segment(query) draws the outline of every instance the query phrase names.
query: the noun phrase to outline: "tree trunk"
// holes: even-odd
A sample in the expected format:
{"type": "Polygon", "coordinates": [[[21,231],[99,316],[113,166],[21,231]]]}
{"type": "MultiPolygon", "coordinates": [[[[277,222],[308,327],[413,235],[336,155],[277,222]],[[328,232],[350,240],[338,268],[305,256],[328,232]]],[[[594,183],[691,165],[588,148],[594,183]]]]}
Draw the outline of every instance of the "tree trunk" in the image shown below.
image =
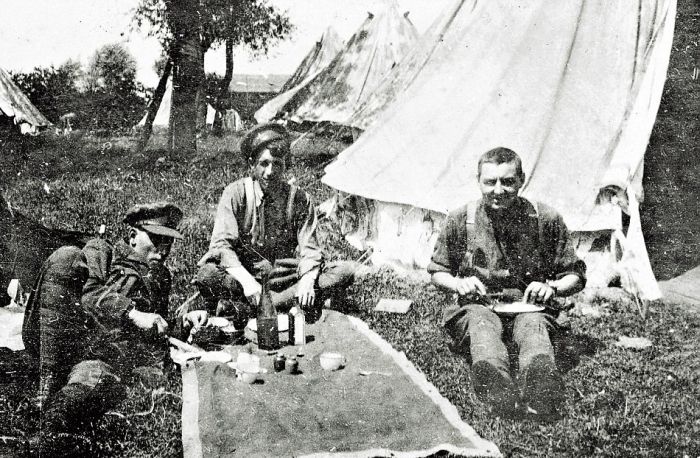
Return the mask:
{"type": "Polygon", "coordinates": [[[200,41],[200,31],[201,25],[196,7],[197,3],[186,0],[166,0],[168,11],[168,18],[175,41],[173,57],[173,89],[171,111],[170,115],[169,144],[171,155],[192,155],[196,153],[197,139],[197,108],[196,103],[197,91],[204,78],[204,64],[203,53],[200,41]]]}
{"type": "Polygon", "coordinates": [[[233,39],[227,38],[225,43],[226,57],[226,68],[224,77],[216,102],[217,115],[214,120],[213,129],[212,129],[215,136],[223,136],[223,119],[224,111],[219,111],[224,104],[224,102],[229,95],[229,88],[232,80],[234,64],[233,59],[233,39]]]}
{"type": "Polygon", "coordinates": [[[207,116],[207,105],[206,90],[204,84],[200,84],[197,90],[196,98],[197,120],[197,126],[198,134],[205,135],[207,130],[206,118],[207,116]]]}
{"type": "Polygon", "coordinates": [[[144,150],[152,133],[153,124],[167,87],[167,82],[172,70],[172,63],[170,58],[166,63],[157,87],[154,93],[153,98],[149,106],[144,126],[137,144],[136,150],[139,154],[144,150]]]}

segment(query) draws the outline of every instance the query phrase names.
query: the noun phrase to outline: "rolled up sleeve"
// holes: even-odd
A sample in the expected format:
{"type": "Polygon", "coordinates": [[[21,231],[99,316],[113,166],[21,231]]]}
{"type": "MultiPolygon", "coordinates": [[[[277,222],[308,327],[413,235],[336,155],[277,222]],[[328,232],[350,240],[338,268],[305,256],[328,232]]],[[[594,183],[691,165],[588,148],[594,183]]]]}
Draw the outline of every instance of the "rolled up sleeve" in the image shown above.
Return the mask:
{"type": "Polygon", "coordinates": [[[244,189],[241,182],[236,182],[229,185],[225,188],[219,201],[215,218],[209,249],[210,252],[217,251],[219,254],[219,264],[224,268],[236,267],[241,266],[240,258],[233,248],[240,243],[240,227],[236,216],[241,216],[241,211],[245,211],[244,204],[244,189]]]}
{"type": "Polygon", "coordinates": [[[315,207],[310,200],[306,196],[306,210],[304,219],[301,223],[298,230],[297,235],[298,248],[300,261],[297,272],[301,276],[318,267],[322,261],[322,252],[318,238],[318,213],[315,207]]]}
{"type": "Polygon", "coordinates": [[[459,252],[460,248],[456,242],[456,238],[460,236],[456,232],[457,223],[453,217],[448,215],[443,228],[440,232],[431,260],[427,268],[428,273],[446,272],[456,276],[459,264],[457,260],[464,254],[459,252]]]}
{"type": "Polygon", "coordinates": [[[567,227],[561,216],[558,216],[553,222],[551,229],[552,233],[551,239],[555,240],[553,265],[554,269],[553,276],[558,279],[570,274],[577,275],[585,286],[586,280],[586,266],[584,261],[576,255],[574,244],[567,227]]]}

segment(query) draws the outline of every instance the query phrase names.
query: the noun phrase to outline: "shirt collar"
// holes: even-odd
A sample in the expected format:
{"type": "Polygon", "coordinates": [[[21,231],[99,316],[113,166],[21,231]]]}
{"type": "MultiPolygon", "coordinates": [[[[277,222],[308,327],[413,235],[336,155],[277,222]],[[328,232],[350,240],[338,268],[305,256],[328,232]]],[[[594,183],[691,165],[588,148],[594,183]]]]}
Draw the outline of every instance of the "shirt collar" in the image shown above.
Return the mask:
{"type": "Polygon", "coordinates": [[[259,181],[255,180],[253,180],[253,187],[256,209],[258,206],[259,208],[262,203],[264,195],[264,193],[260,185],[259,181]]]}

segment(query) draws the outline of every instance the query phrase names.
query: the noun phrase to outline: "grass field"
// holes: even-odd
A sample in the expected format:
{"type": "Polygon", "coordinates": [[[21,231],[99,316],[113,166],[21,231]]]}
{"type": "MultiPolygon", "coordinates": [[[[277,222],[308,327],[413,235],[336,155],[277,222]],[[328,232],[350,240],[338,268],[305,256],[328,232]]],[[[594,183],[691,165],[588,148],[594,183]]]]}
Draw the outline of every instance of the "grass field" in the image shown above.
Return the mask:
{"type": "MultiPolygon", "coordinates": [[[[439,325],[444,298],[433,289],[415,280],[399,278],[389,270],[380,270],[364,278],[350,290],[354,312],[407,356],[458,409],[463,419],[509,456],[700,456],[700,313],[667,304],[656,304],[645,321],[622,299],[595,299],[603,316],[572,316],[572,331],[558,360],[565,374],[567,400],[564,418],[552,424],[492,417],[474,396],[465,359],[449,350],[449,340],[439,325]],[[370,312],[379,297],[413,298],[414,306],[406,316],[380,315],[370,312]],[[654,343],[650,349],[637,351],[619,348],[614,344],[621,335],[647,337],[654,343]]],[[[123,235],[119,217],[133,202],[166,199],[179,203],[185,212],[184,231],[187,240],[177,243],[169,264],[175,276],[173,303],[178,305],[192,290],[188,283],[197,259],[206,249],[212,223],[212,212],[223,187],[245,172],[235,153],[237,138],[205,139],[196,158],[168,157],[158,141],[142,156],[131,153],[132,138],[102,139],[71,137],[60,139],[35,139],[16,152],[0,156],[1,188],[9,202],[46,225],[92,232],[104,222],[113,238],[123,235]]],[[[700,151],[700,91],[692,70],[699,66],[700,6],[696,0],[681,0],[669,76],[647,156],[645,183],[646,197],[641,213],[653,266],[660,278],[669,278],[697,265],[700,252],[698,182],[700,151]]],[[[86,432],[97,454],[109,456],[179,456],[182,452],[180,437],[181,381],[175,371],[157,388],[132,383],[126,400],[86,432]]],[[[37,430],[37,413],[31,402],[36,385],[19,360],[0,372],[0,435],[21,436],[37,430]]],[[[297,161],[292,170],[303,187],[319,200],[329,193],[317,181],[321,166],[311,158],[297,161]]],[[[331,249],[354,254],[334,238],[331,249]]]]}

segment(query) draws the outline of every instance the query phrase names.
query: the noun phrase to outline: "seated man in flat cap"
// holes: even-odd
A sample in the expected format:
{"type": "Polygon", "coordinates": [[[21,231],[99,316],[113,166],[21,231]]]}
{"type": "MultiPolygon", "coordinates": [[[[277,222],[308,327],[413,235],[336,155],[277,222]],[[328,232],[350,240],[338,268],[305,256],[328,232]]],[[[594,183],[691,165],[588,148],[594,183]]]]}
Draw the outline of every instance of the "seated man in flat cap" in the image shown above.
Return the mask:
{"type": "MultiPolygon", "coordinates": [[[[308,195],[285,181],[285,172],[290,153],[290,137],[284,126],[277,124],[261,124],[247,133],[241,143],[240,149],[251,174],[226,186],[219,202],[209,249],[199,263],[201,267],[194,280],[207,303],[209,313],[234,317],[235,326],[242,326],[253,313],[249,304],[255,309],[260,299],[262,278],[268,275],[273,303],[282,311],[298,303],[306,313],[306,321],[313,322],[319,318],[323,303],[332,293],[352,282],[355,265],[349,262],[324,263],[316,232],[318,223],[317,212],[308,195]]],[[[203,315],[197,324],[201,324],[207,318],[203,315]]]]}
{"type": "Polygon", "coordinates": [[[127,238],[113,246],[101,238],[93,239],[81,250],[73,246],[60,247],[45,262],[39,275],[35,292],[29,300],[24,319],[23,339],[28,352],[39,360],[40,374],[39,400],[42,404],[42,428],[40,436],[30,446],[50,456],[65,452],[54,439],[76,429],[79,421],[85,421],[103,413],[123,396],[124,388],[120,381],[136,367],[162,363],[167,353],[167,342],[160,336],[169,328],[166,320],[172,276],[163,263],[169,254],[174,240],[183,238],[176,228],[182,217],[182,211],[171,203],[156,203],[136,206],[129,210],[124,221],[129,225],[127,238]]]}
{"type": "Polygon", "coordinates": [[[529,412],[547,416],[557,416],[562,406],[564,391],[563,381],[556,367],[550,333],[555,327],[556,308],[545,308],[542,312],[500,315],[493,312],[487,294],[504,294],[504,300],[520,300],[545,305],[553,305],[554,298],[574,294],[585,286],[585,264],[576,255],[563,219],[555,210],[543,204],[524,199],[517,195],[525,180],[520,157],[508,148],[496,148],[483,154],[478,163],[478,179],[483,198],[450,213],[441,232],[428,270],[435,284],[458,295],[459,300],[444,310],[444,325],[459,349],[471,356],[473,385],[477,395],[484,401],[493,405],[497,411],[512,412],[517,403],[529,412]],[[517,347],[520,390],[513,383],[506,342],[517,347]]]}

